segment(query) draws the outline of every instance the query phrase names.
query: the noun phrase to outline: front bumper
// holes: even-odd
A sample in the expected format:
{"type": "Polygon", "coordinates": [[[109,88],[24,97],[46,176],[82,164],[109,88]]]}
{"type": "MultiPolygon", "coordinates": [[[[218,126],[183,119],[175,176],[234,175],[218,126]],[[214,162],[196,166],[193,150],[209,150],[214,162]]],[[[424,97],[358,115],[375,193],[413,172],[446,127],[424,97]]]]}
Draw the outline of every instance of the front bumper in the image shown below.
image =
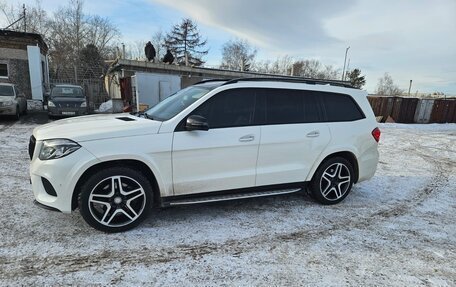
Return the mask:
{"type": "Polygon", "coordinates": [[[1,106],[0,109],[0,115],[16,115],[16,106],[12,105],[10,106],[1,106]]]}
{"type": "Polygon", "coordinates": [[[63,116],[61,117],[70,116],[74,116],[87,115],[88,113],[87,108],[66,108],[52,107],[48,107],[48,114],[51,116],[63,116]]]}
{"type": "Polygon", "coordinates": [[[37,158],[42,145],[42,141],[37,141],[30,167],[30,175],[34,197],[38,203],[65,213],[70,213],[72,210],[73,193],[75,189],[77,182],[87,168],[100,161],[83,147],[71,154],[65,157],[57,159],[43,161],[37,158]],[[46,190],[43,183],[43,178],[47,180],[52,186],[57,196],[50,195],[46,190]]]}

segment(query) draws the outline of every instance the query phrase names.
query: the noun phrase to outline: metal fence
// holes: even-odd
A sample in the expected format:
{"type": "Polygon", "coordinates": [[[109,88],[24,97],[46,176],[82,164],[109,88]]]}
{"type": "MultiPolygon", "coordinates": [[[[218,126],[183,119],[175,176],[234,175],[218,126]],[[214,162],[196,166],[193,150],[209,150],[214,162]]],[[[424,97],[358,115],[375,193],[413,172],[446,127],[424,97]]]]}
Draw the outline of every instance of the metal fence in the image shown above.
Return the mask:
{"type": "Polygon", "coordinates": [[[456,123],[456,98],[444,99],[423,99],[403,97],[379,97],[369,96],[368,99],[376,116],[381,118],[382,123],[390,117],[396,122],[401,123],[456,123]]]}

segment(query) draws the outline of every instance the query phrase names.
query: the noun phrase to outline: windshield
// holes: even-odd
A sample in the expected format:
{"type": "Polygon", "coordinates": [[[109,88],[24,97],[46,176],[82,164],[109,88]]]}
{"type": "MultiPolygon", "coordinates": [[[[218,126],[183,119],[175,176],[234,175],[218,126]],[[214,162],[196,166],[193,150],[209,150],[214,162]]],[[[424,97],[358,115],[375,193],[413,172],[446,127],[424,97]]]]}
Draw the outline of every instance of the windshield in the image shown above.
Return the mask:
{"type": "Polygon", "coordinates": [[[14,94],[12,86],[1,86],[0,84],[0,96],[5,97],[14,97],[14,94]]]}
{"type": "Polygon", "coordinates": [[[51,96],[52,97],[84,97],[82,89],[77,87],[55,87],[52,89],[51,96]]]}
{"type": "Polygon", "coordinates": [[[145,112],[148,118],[161,121],[165,121],[171,119],[203,96],[215,87],[190,86],[170,96],[145,112]]]}

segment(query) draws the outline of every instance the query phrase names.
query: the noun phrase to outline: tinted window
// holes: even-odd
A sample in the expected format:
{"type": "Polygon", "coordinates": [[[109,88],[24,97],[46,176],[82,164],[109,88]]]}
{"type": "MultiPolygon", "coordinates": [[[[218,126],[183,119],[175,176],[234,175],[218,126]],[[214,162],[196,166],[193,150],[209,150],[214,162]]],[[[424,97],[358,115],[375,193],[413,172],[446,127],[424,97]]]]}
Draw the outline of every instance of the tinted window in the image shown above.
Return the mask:
{"type": "Polygon", "coordinates": [[[12,86],[0,85],[0,96],[5,96],[10,97],[14,96],[13,90],[12,86]]]}
{"type": "Polygon", "coordinates": [[[333,122],[348,121],[352,121],[361,119],[365,117],[358,106],[355,102],[350,96],[342,94],[328,93],[319,93],[323,101],[325,107],[326,115],[326,120],[333,122]]]}
{"type": "Polygon", "coordinates": [[[258,93],[260,114],[264,114],[264,124],[281,124],[304,123],[316,122],[320,121],[320,109],[316,100],[313,94],[307,91],[300,90],[280,89],[261,89],[258,93]]]}
{"type": "Polygon", "coordinates": [[[253,124],[255,97],[255,93],[253,89],[235,89],[231,90],[223,91],[212,97],[190,114],[195,115],[200,115],[206,118],[211,129],[216,128],[247,126],[253,124]]]}
{"type": "Polygon", "coordinates": [[[8,69],[7,64],[0,64],[0,77],[8,77],[8,69]]]}

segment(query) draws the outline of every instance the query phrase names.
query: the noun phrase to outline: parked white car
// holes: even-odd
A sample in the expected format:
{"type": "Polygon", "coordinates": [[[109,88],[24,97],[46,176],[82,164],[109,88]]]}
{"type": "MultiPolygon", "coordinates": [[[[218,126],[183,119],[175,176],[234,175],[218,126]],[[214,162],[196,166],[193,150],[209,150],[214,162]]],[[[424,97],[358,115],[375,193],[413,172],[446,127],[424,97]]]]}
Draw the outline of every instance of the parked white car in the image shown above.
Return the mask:
{"type": "Polygon", "coordinates": [[[343,200],[349,193],[353,184],[371,178],[375,173],[378,161],[378,144],[380,133],[365,91],[347,87],[339,82],[303,81],[280,79],[239,79],[228,81],[207,81],[181,90],[140,115],[120,114],[87,116],[56,121],[36,128],[30,140],[29,151],[31,159],[30,174],[35,199],[39,205],[67,213],[79,207],[82,217],[94,228],[108,232],[124,231],[136,226],[146,217],[153,206],[169,206],[292,193],[308,189],[313,198],[323,204],[334,204],[343,200]]]}
{"type": "Polygon", "coordinates": [[[27,101],[24,94],[20,92],[17,87],[13,84],[7,83],[0,83],[0,115],[6,115],[13,116],[17,119],[19,119],[21,115],[27,113],[27,101]]]}

